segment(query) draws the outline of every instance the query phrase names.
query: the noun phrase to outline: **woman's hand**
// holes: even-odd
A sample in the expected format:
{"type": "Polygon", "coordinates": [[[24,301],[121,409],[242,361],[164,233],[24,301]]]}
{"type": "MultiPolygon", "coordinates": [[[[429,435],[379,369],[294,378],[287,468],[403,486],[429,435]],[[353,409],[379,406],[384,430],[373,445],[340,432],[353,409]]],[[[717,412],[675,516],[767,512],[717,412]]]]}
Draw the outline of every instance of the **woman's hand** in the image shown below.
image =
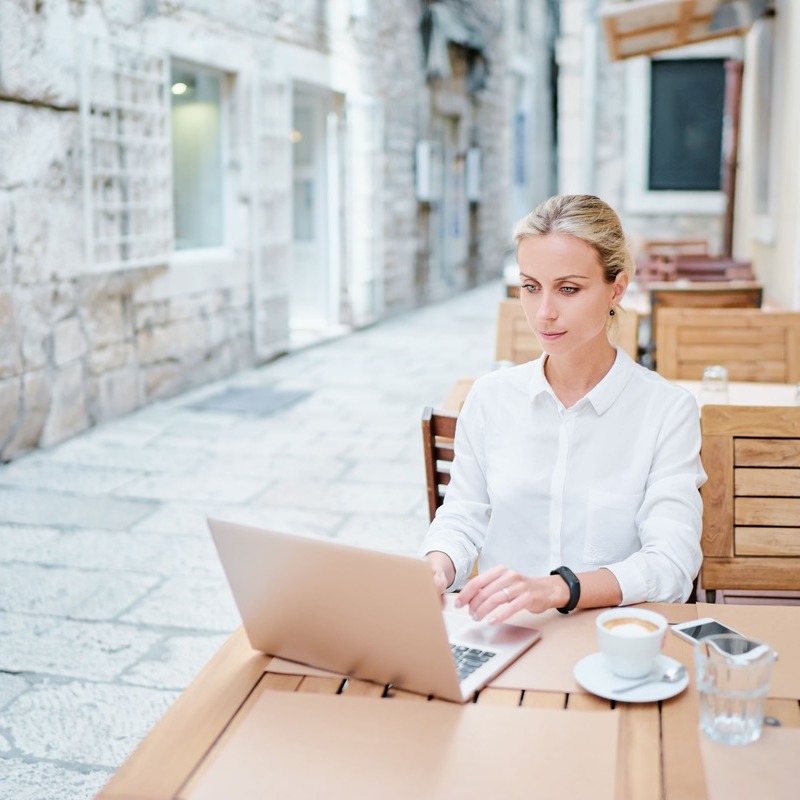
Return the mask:
{"type": "Polygon", "coordinates": [[[440,551],[433,551],[426,554],[425,557],[432,569],[436,588],[440,594],[444,594],[449,586],[454,582],[456,572],[452,561],[448,555],[440,551]]]}
{"type": "Polygon", "coordinates": [[[476,620],[487,618],[491,624],[504,621],[517,612],[524,609],[534,613],[539,613],[551,608],[558,608],[566,605],[569,600],[569,588],[559,575],[530,578],[503,566],[498,566],[475,577],[468,582],[457,597],[455,603],[456,607],[468,606],[471,616],[476,620]]]}

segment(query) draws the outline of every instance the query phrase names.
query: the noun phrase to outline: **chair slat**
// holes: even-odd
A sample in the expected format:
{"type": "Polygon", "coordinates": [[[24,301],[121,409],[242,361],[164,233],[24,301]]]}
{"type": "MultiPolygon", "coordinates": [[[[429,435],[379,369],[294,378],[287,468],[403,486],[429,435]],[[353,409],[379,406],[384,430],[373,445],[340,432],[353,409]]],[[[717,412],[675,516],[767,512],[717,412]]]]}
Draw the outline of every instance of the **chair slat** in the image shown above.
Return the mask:
{"type": "Polygon", "coordinates": [[[759,525],[792,526],[800,517],[800,498],[780,498],[739,497],[735,498],[735,509],[734,518],[735,524],[748,526],[759,525]]]}
{"type": "Polygon", "coordinates": [[[734,490],[737,497],[747,496],[756,497],[800,497],[800,470],[789,468],[736,468],[734,472],[734,490]]]}
{"type": "Polygon", "coordinates": [[[800,441],[792,439],[773,439],[738,438],[734,442],[734,457],[736,466],[783,467],[800,467],[800,441]]]}
{"type": "Polygon", "coordinates": [[[800,527],[751,527],[737,526],[734,531],[735,545],[734,549],[737,556],[782,556],[787,555],[800,557],[800,527]]]}
{"type": "Polygon", "coordinates": [[[435,410],[431,407],[424,407],[421,423],[429,513],[429,517],[432,521],[437,509],[443,503],[446,487],[450,481],[449,469],[454,457],[454,440],[458,415],[450,411],[435,410]]]}

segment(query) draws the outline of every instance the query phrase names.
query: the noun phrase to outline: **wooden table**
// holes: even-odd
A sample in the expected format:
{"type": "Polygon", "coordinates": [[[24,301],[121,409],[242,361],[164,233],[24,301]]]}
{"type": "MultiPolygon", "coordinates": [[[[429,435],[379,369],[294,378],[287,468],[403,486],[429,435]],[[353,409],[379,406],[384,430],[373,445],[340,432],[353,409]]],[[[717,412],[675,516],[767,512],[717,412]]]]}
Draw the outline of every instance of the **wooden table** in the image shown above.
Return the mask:
{"type": "MultiPolygon", "coordinates": [[[[234,727],[241,724],[261,694],[272,691],[381,697],[387,687],[360,680],[270,673],[270,657],[251,649],[241,628],[236,631],[98,795],[103,800],[185,798],[202,782],[205,770],[234,727]]],[[[572,693],[485,688],[476,698],[479,704],[520,707],[518,713],[525,714],[527,708],[550,708],[566,714],[579,710],[619,714],[616,796],[620,800],[645,800],[658,797],[667,800],[704,800],[709,797],[698,727],[698,705],[691,646],[670,634],[665,641],[665,653],[687,664],[692,677],[688,688],[675,698],[656,703],[634,704],[620,703],[613,712],[612,703],[581,691],[572,693]]],[[[765,639],[779,627],[780,675],[772,676],[777,689],[784,697],[768,699],[767,713],[779,720],[784,728],[800,728],[800,707],[798,703],[800,679],[793,678],[800,672],[800,649],[794,645],[794,634],[786,628],[800,629],[800,608],[696,605],[656,605],[673,622],[714,615],[752,637],[765,639]]],[[[426,701],[422,696],[392,689],[390,697],[377,702],[426,701]]],[[[347,796],[346,786],[338,786],[336,796],[347,796]]],[[[547,648],[546,636],[534,647],[547,648]]],[[[760,751],[770,739],[765,732],[760,751]]],[[[794,771],[794,765],[786,762],[786,771],[794,771]]]]}
{"type": "MultiPolygon", "coordinates": [[[[794,384],[750,382],[729,382],[728,403],[732,405],[771,406],[791,406],[796,404],[796,388],[794,384]]],[[[443,403],[442,408],[446,410],[459,411],[465,399],[475,380],[472,376],[458,379],[443,403]]],[[[695,396],[702,408],[701,381],[675,381],[673,382],[687,389],[695,396]]]]}

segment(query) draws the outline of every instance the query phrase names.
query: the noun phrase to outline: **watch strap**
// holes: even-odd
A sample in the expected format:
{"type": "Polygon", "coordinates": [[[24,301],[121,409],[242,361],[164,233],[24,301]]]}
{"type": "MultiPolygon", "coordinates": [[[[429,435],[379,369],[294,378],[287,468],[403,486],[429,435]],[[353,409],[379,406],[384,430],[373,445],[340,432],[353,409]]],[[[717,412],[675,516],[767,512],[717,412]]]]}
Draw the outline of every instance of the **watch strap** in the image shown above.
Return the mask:
{"type": "Polygon", "coordinates": [[[569,599],[566,605],[557,609],[558,612],[566,614],[575,609],[579,601],[581,589],[579,580],[573,571],[565,566],[561,566],[549,572],[552,575],[559,575],[567,584],[570,594],[569,599]]]}

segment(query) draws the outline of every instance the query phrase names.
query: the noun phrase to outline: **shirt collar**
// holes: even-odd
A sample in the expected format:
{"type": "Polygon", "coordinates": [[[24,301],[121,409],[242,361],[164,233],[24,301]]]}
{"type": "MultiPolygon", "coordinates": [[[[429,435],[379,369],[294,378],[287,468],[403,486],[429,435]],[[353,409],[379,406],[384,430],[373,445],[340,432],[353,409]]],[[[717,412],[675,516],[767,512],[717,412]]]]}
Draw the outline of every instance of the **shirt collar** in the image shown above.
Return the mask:
{"type": "MultiPolygon", "coordinates": [[[[598,414],[602,414],[611,407],[630,379],[636,368],[636,364],[625,351],[617,347],[615,360],[610,370],[603,378],[579,403],[589,402],[598,414]]],[[[548,394],[557,400],[544,374],[544,364],[547,356],[544,354],[533,362],[533,371],[529,385],[531,399],[535,399],[542,394],[548,394]]]]}

